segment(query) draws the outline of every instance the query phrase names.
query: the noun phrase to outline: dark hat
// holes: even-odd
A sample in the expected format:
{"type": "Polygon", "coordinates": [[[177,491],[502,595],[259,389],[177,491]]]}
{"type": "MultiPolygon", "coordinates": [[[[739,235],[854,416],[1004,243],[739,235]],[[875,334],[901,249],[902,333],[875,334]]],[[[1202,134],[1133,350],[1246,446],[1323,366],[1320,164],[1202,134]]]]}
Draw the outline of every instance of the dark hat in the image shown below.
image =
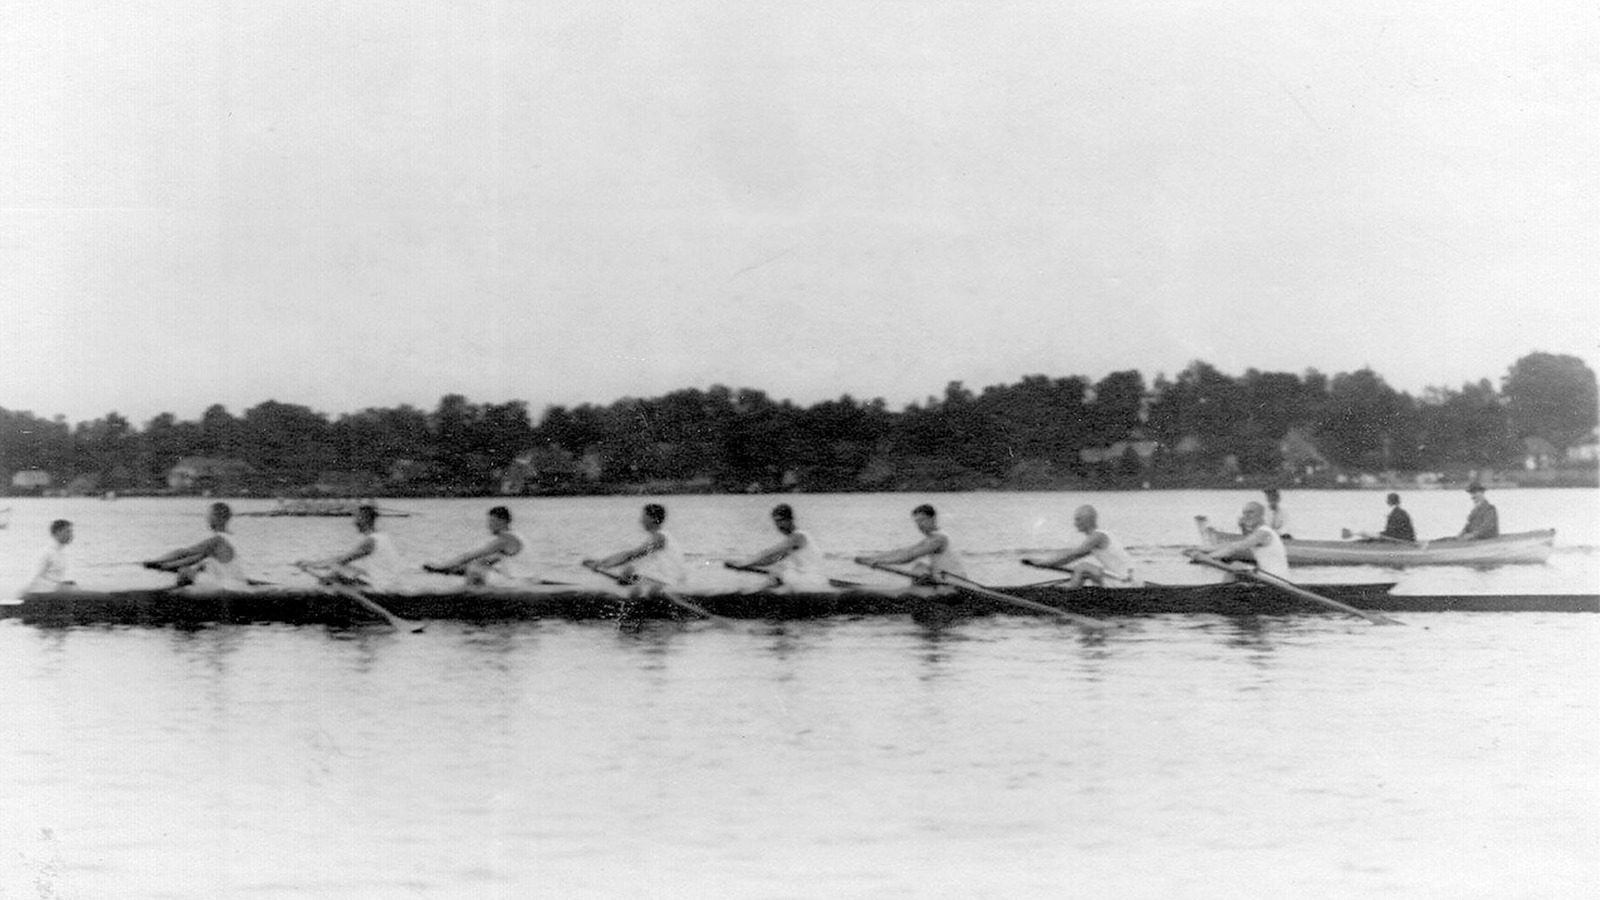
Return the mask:
{"type": "Polygon", "coordinates": [[[1466,489],[1469,494],[1482,493],[1486,490],[1482,484],[1475,481],[1470,484],[1466,489]]]}

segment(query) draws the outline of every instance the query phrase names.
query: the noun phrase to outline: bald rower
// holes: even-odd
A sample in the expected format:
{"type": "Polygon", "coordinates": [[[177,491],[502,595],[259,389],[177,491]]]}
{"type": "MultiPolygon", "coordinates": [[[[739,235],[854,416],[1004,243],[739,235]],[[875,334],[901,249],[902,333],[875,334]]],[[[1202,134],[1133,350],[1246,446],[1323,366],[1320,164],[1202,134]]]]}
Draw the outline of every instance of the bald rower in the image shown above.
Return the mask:
{"type": "Polygon", "coordinates": [[[1216,561],[1247,556],[1254,560],[1258,569],[1262,572],[1284,578],[1290,576],[1286,550],[1279,535],[1266,522],[1266,509],[1260,502],[1249,502],[1243,508],[1240,524],[1244,533],[1240,539],[1203,549],[1195,548],[1186,552],[1192,557],[1203,557],[1216,561]]]}
{"type": "Polygon", "coordinates": [[[1077,508],[1074,514],[1074,527],[1085,537],[1076,547],[1053,556],[1038,558],[1025,558],[1022,562],[1039,567],[1059,569],[1073,573],[1067,588],[1077,588],[1087,584],[1103,586],[1134,586],[1132,559],[1115,536],[1099,528],[1097,512],[1093,506],[1085,504],[1077,508]]]}

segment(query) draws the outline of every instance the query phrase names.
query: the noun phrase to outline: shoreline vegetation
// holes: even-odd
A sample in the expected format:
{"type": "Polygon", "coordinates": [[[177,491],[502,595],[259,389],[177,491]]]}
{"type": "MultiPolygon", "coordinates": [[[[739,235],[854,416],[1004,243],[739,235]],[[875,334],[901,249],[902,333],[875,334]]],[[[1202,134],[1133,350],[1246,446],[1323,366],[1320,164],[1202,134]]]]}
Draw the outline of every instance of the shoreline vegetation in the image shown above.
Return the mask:
{"type": "Polygon", "coordinates": [[[78,424],[0,408],[0,475],[9,494],[62,496],[413,497],[1024,490],[1109,490],[1294,487],[1409,490],[1454,487],[1476,478],[1494,487],[1600,487],[1595,428],[1600,415],[1595,373],[1576,357],[1534,352],[1515,361],[1497,387],[1488,380],[1413,395],[1395,390],[1370,368],[1336,374],[1247,371],[1235,377],[1197,360],[1171,379],[1122,370],[1100,379],[1035,375],[974,391],[952,381],[941,394],[893,412],[882,399],[858,400],[848,395],[803,407],[749,388],[685,388],[654,397],[545,408],[535,423],[524,401],[477,404],[458,394],[445,395],[431,412],[407,405],[330,416],[300,405],[267,400],[236,416],[217,404],[191,422],[163,412],[139,428],[116,412],[78,424]]]}

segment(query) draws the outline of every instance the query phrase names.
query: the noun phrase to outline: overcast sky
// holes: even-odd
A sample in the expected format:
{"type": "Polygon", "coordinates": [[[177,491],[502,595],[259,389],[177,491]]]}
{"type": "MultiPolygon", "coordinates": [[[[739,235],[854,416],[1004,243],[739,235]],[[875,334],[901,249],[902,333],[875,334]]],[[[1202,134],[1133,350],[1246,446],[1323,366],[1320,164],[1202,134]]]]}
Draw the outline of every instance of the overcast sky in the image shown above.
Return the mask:
{"type": "Polygon", "coordinates": [[[1531,349],[1600,359],[1600,22],[1593,3],[861,2],[710,0],[573,3],[123,3],[5,4],[0,18],[0,406],[85,419],[116,409],[140,422],[165,409],[192,418],[213,401],[238,411],[270,398],[336,413],[464,393],[476,401],[595,402],[722,382],[808,403],[846,393],[903,404],[960,379],[975,388],[1032,374],[1174,373],[1198,357],[1229,371],[1373,368],[1405,391],[1500,375],[1531,349]]]}

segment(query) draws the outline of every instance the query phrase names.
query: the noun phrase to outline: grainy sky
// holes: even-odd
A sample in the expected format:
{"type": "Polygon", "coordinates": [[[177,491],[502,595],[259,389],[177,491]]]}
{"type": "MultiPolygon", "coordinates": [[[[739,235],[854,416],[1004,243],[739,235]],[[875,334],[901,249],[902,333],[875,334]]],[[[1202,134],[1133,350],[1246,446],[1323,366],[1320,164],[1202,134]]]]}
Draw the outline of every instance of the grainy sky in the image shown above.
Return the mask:
{"type": "Polygon", "coordinates": [[[654,0],[648,2],[122,3],[5,4],[0,18],[0,406],[85,419],[116,409],[140,421],[167,409],[189,418],[214,401],[238,411],[270,397],[335,413],[405,401],[430,408],[441,394],[573,404],[723,382],[809,403],[846,392],[902,404],[961,379],[974,388],[1031,374],[1173,373],[1200,357],[1228,371],[1374,368],[1403,390],[1500,375],[1535,348],[1600,360],[1600,22],[1593,3],[1351,2],[789,2],[654,0]]]}

